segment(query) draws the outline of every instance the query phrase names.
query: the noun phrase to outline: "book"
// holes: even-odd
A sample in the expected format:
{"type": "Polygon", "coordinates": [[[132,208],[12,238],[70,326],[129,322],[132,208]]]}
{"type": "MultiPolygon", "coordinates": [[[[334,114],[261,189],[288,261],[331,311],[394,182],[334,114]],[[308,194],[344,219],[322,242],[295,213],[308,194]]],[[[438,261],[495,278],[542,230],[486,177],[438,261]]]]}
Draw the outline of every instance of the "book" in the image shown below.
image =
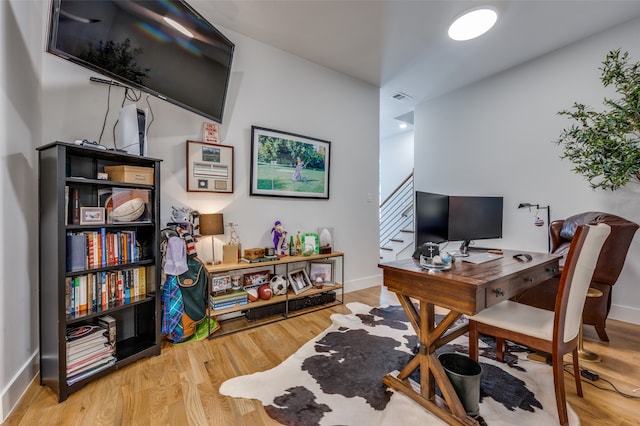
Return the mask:
{"type": "Polygon", "coordinates": [[[66,334],[65,338],[68,343],[83,339],[93,335],[97,333],[103,333],[104,329],[98,326],[90,325],[81,325],[81,326],[70,328],[66,330],[66,334]]]}
{"type": "Polygon", "coordinates": [[[144,267],[140,267],[138,273],[139,284],[139,288],[140,296],[142,297],[146,297],[146,268],[144,267]]]}
{"type": "Polygon", "coordinates": [[[109,367],[114,364],[116,360],[114,359],[103,362],[97,363],[97,366],[93,367],[94,366],[88,367],[87,371],[78,372],[74,375],[67,378],[67,384],[72,385],[92,375],[109,367]]]}
{"type": "Polygon", "coordinates": [[[72,197],[71,201],[72,205],[72,224],[76,225],[80,224],[80,210],[79,191],[76,187],[71,189],[72,197]]]}
{"type": "Polygon", "coordinates": [[[85,236],[81,233],[68,233],[66,240],[66,248],[67,272],[71,272],[84,270],[86,267],[86,247],[85,236]]]}
{"type": "Polygon", "coordinates": [[[109,359],[113,358],[114,349],[109,346],[105,346],[107,347],[102,347],[99,351],[77,359],[70,363],[68,362],[66,366],[67,374],[71,374],[88,366],[93,364],[97,361],[105,359],[109,359]]]}
{"type": "Polygon", "coordinates": [[[116,342],[116,319],[109,315],[105,315],[98,318],[98,324],[106,330],[109,343],[114,346],[116,342]]]}
{"type": "Polygon", "coordinates": [[[70,190],[68,185],[65,185],[65,226],[69,224],[69,192],[70,190]]]}
{"type": "Polygon", "coordinates": [[[229,290],[211,293],[211,297],[214,301],[218,301],[236,299],[248,299],[248,294],[244,289],[240,289],[236,290],[228,289],[229,290]]]}
{"type": "Polygon", "coordinates": [[[79,354],[94,351],[102,348],[109,345],[108,338],[104,333],[96,334],[95,337],[85,341],[80,341],[71,343],[66,345],[67,351],[67,357],[75,357],[79,354]]]}

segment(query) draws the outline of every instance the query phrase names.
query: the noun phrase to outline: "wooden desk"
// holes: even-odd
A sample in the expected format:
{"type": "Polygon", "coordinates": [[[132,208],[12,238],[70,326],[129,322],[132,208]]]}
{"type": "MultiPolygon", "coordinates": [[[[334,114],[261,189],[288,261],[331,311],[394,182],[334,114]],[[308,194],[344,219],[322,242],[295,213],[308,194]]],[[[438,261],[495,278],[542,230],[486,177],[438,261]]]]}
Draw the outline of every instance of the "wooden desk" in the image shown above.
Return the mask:
{"type": "Polygon", "coordinates": [[[486,308],[509,298],[556,275],[559,270],[559,256],[543,253],[532,253],[532,261],[520,262],[512,257],[517,251],[505,251],[503,258],[477,265],[464,262],[459,258],[448,271],[434,271],[422,269],[417,260],[411,258],[382,264],[384,285],[397,296],[415,330],[420,343],[419,352],[397,376],[388,375],[383,379],[386,385],[407,395],[449,424],[466,425],[478,425],[476,421],[467,415],[435,353],[436,349],[466,332],[466,327],[459,328],[445,336],[446,331],[464,314],[473,315],[486,308]],[[436,327],[434,306],[439,306],[451,310],[436,327]],[[408,377],[418,366],[420,370],[420,382],[417,387],[409,381],[408,377]],[[443,398],[437,397],[434,390],[437,383],[443,398]],[[414,305],[413,300],[418,301],[418,308],[414,305]]]}

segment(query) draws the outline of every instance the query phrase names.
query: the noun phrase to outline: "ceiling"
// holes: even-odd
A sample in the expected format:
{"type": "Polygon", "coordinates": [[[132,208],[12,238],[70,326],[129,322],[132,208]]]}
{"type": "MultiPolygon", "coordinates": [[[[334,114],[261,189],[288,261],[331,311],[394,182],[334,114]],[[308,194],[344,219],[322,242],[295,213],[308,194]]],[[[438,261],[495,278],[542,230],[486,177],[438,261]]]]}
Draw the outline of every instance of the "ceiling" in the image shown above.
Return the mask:
{"type": "Polygon", "coordinates": [[[640,16],[640,0],[510,0],[506,1],[420,0],[186,0],[211,23],[232,30],[380,88],[380,138],[399,133],[397,116],[411,114],[415,106],[423,101],[461,87],[640,16]],[[480,5],[492,5],[499,13],[498,21],[492,30],[477,39],[461,42],[450,40],[446,35],[449,24],[462,12],[480,5]],[[391,97],[399,91],[413,98],[402,103],[391,97]]]}

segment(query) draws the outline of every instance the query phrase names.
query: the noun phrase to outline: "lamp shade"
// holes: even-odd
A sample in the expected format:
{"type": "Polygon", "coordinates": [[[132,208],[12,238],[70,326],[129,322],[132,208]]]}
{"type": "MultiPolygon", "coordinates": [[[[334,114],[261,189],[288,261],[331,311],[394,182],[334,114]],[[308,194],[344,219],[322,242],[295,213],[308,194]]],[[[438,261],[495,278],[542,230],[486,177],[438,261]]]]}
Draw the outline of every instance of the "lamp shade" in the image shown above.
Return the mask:
{"type": "Polygon", "coordinates": [[[200,232],[201,235],[217,235],[224,234],[223,213],[213,213],[211,214],[202,214],[199,216],[200,232]]]}

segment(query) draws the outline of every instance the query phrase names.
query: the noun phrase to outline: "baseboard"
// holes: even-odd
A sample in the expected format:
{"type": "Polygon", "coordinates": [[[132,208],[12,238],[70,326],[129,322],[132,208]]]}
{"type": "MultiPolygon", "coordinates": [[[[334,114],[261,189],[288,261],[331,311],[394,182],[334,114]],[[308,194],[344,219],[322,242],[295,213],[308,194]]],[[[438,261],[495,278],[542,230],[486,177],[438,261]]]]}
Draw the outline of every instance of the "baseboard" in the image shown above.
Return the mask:
{"type": "Polygon", "coordinates": [[[346,293],[376,286],[379,286],[381,283],[381,275],[377,275],[373,276],[365,277],[354,280],[351,280],[345,283],[344,289],[345,293],[346,293]]]}
{"type": "Polygon", "coordinates": [[[609,313],[608,318],[630,323],[640,325],[640,309],[638,308],[626,306],[617,305],[613,304],[609,313]]]}
{"type": "Polygon", "coordinates": [[[12,379],[1,395],[0,414],[1,421],[4,422],[23,396],[34,379],[38,378],[39,368],[39,353],[35,352],[27,361],[12,379]]]}

